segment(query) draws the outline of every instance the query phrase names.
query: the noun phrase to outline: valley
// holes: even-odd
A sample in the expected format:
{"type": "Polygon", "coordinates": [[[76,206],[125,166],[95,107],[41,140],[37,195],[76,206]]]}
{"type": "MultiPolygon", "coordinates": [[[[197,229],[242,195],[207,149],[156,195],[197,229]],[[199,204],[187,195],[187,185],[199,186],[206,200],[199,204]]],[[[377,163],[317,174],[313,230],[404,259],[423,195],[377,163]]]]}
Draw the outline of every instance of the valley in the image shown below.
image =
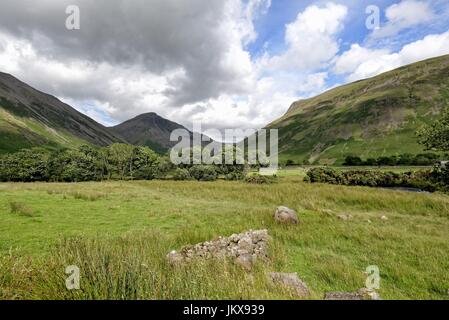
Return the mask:
{"type": "Polygon", "coordinates": [[[366,266],[376,265],[380,268],[381,286],[379,293],[382,299],[447,299],[449,251],[449,198],[442,194],[419,194],[388,190],[303,183],[303,176],[282,173],[278,182],[270,185],[252,185],[242,182],[152,181],[71,183],[0,183],[0,298],[29,299],[121,299],[125,296],[129,299],[295,299],[291,292],[274,287],[266,279],[265,271],[296,272],[308,285],[313,299],[321,299],[328,291],[354,291],[364,286],[366,266]],[[207,261],[174,269],[167,264],[166,254],[183,246],[249,230],[267,229],[270,236],[270,263],[256,266],[250,274],[233,264],[219,264],[207,261]],[[286,205],[298,211],[300,225],[286,226],[275,223],[272,217],[278,205],[286,205]],[[64,287],[64,268],[72,263],[81,267],[81,290],[69,291],[64,287]],[[11,203],[20,204],[22,209],[11,213],[11,203]],[[340,220],[339,215],[352,215],[350,220],[340,220]],[[104,264],[105,258],[109,261],[107,270],[104,264]]]}

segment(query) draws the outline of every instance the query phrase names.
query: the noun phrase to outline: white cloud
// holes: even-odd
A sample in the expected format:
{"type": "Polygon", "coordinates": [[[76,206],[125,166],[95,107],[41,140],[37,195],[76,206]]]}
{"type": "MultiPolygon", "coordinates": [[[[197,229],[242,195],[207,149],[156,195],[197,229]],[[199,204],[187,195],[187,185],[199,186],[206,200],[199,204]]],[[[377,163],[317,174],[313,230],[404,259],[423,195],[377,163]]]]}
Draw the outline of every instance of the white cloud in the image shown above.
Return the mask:
{"type": "Polygon", "coordinates": [[[422,39],[406,45],[398,52],[390,52],[386,50],[373,50],[354,45],[347,51],[340,56],[335,61],[335,72],[343,74],[348,74],[347,81],[354,81],[374,76],[384,72],[392,70],[401,66],[409,64],[430,58],[439,56],[449,54],[449,30],[445,33],[427,36],[422,39]]]}
{"type": "MultiPolygon", "coordinates": [[[[0,69],[10,73],[40,90],[54,94],[83,112],[108,125],[128,119],[138,114],[151,111],[190,127],[191,120],[202,120],[204,128],[260,128],[284,113],[293,101],[299,98],[298,94],[308,96],[323,90],[326,85],[327,73],[314,70],[330,61],[338,50],[337,34],[343,27],[343,21],[347,11],[346,7],[329,3],[323,7],[312,6],[307,8],[285,29],[286,53],[281,57],[266,56],[260,60],[254,61],[244,46],[258,38],[253,24],[254,19],[265,12],[270,5],[270,0],[230,0],[213,5],[208,1],[194,0],[188,9],[176,4],[177,10],[169,10],[164,20],[150,12],[152,22],[146,22],[141,0],[134,7],[126,5],[124,9],[133,20],[131,25],[120,26],[124,18],[109,6],[97,26],[89,19],[97,7],[90,2],[75,0],[82,4],[81,35],[51,28],[57,9],[55,2],[43,2],[52,14],[48,18],[42,12],[26,21],[21,12],[15,12],[17,5],[5,7],[0,16],[0,65],[0,69]],[[284,60],[272,68],[263,68],[263,63],[275,59],[284,60]],[[142,39],[135,33],[140,30],[147,30],[142,39]],[[21,20],[22,28],[17,31],[15,22],[21,20]],[[110,25],[109,19],[117,18],[116,25],[110,25]],[[73,53],[66,51],[76,43],[73,53]],[[318,45],[323,49],[309,50],[318,45]],[[315,53],[323,50],[322,57],[315,53]],[[109,34],[101,34],[106,28],[109,34]],[[7,18],[16,15],[14,20],[7,18]]],[[[161,9],[174,5],[174,1],[152,0],[153,5],[161,9]]]]}
{"type": "Polygon", "coordinates": [[[321,67],[336,55],[339,49],[337,36],[339,31],[343,29],[343,23],[348,11],[345,6],[336,4],[330,2],[323,7],[319,7],[314,5],[306,8],[305,11],[298,14],[296,20],[286,26],[285,41],[288,47],[287,51],[283,54],[278,56],[270,57],[265,56],[260,62],[261,68],[268,69],[286,69],[297,68],[303,70],[313,70],[321,67]]]}
{"type": "Polygon", "coordinates": [[[349,50],[345,52],[340,56],[336,60],[334,68],[334,72],[338,74],[343,74],[353,72],[360,65],[366,61],[385,55],[389,53],[389,51],[385,49],[373,50],[361,47],[359,44],[353,44],[349,50]]]}
{"type": "Polygon", "coordinates": [[[403,30],[426,23],[430,22],[435,18],[435,14],[432,9],[429,1],[407,0],[403,0],[399,3],[393,4],[387,8],[385,14],[388,21],[385,26],[383,26],[379,29],[375,30],[372,35],[373,38],[379,38],[391,36],[396,34],[403,30]]]}
{"type": "MultiPolygon", "coordinates": [[[[106,124],[125,120],[142,113],[153,112],[189,127],[193,120],[201,120],[204,128],[260,128],[282,115],[295,100],[317,94],[326,89],[331,73],[346,75],[348,81],[369,77],[405,64],[449,52],[449,32],[430,36],[405,46],[398,53],[384,49],[372,49],[356,44],[339,56],[340,44],[339,33],[343,29],[348,10],[346,6],[329,2],[322,5],[310,5],[298,14],[295,20],[285,26],[285,51],[277,55],[266,53],[255,61],[245,46],[258,38],[253,21],[270,7],[271,0],[228,0],[224,1],[192,0],[188,5],[175,0],[152,0],[153,10],[145,11],[149,3],[142,0],[131,2],[115,0],[122,4],[130,23],[126,23],[122,13],[104,0],[93,2],[85,0],[72,0],[83,4],[80,34],[53,29],[56,6],[57,1],[43,0],[51,14],[47,17],[43,12],[27,21],[16,5],[2,7],[0,14],[0,70],[8,72],[43,91],[55,94],[87,114],[106,124]],[[106,8],[105,16],[94,23],[89,20],[99,7],[106,8]],[[164,12],[163,16],[154,12],[164,12]]],[[[416,1],[409,0],[390,8],[387,13],[390,23],[403,28],[410,25],[411,9],[416,1]]],[[[429,12],[422,9],[421,16],[414,14],[418,21],[426,21],[429,12]]]]}

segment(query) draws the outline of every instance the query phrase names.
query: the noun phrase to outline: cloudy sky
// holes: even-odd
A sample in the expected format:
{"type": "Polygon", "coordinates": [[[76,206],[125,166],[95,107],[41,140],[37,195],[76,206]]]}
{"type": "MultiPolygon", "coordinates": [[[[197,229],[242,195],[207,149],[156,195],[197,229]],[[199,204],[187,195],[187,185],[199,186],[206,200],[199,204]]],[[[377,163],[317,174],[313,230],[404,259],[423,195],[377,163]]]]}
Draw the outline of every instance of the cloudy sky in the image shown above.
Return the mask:
{"type": "Polygon", "coordinates": [[[194,120],[201,120],[204,128],[259,128],[282,115],[294,101],[315,95],[335,86],[375,75],[412,62],[449,53],[449,0],[350,0],[318,1],[296,0],[36,0],[0,0],[0,71],[10,73],[40,90],[51,93],[105,125],[113,125],[145,112],[154,112],[191,128],[194,120]],[[80,30],[66,29],[66,7],[75,4],[80,8],[80,30]],[[369,5],[375,5],[380,11],[380,28],[367,28],[366,21],[369,16],[366,12],[369,5]]]}

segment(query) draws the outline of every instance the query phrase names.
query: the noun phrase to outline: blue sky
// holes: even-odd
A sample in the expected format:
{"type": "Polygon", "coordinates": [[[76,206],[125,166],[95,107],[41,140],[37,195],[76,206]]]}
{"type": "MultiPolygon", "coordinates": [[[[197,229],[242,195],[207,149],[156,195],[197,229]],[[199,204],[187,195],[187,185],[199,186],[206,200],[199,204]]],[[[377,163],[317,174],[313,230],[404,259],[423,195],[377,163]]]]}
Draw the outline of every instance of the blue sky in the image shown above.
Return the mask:
{"type": "MultiPolygon", "coordinates": [[[[347,6],[348,12],[343,28],[339,34],[340,47],[338,53],[340,54],[350,49],[351,45],[355,43],[374,49],[388,49],[394,52],[399,50],[405,45],[419,40],[430,34],[440,34],[449,30],[449,1],[445,0],[427,1],[415,1],[425,3],[435,13],[435,18],[428,22],[411,26],[403,29],[397,33],[374,42],[369,40],[372,30],[368,30],[365,25],[368,15],[364,10],[370,5],[376,5],[380,10],[380,28],[390,23],[386,13],[387,9],[393,5],[407,1],[389,0],[356,0],[340,1],[336,0],[331,2],[347,6]]],[[[322,6],[330,1],[317,1],[309,0],[305,1],[291,0],[273,0],[269,9],[263,14],[257,17],[254,21],[255,28],[258,35],[257,39],[246,47],[254,59],[266,52],[273,55],[280,54],[286,50],[285,38],[285,26],[294,21],[300,13],[310,6],[322,6]]],[[[342,76],[330,74],[327,83],[327,87],[332,87],[337,84],[346,82],[342,76]]]]}
{"type": "MultiPolygon", "coordinates": [[[[142,113],[153,112],[191,128],[194,122],[201,122],[202,129],[256,129],[266,125],[284,114],[293,102],[319,94],[336,86],[368,77],[418,61],[449,53],[449,0],[322,0],[318,1],[284,0],[191,0],[187,1],[171,0],[47,0],[39,1],[17,0],[2,4],[0,12],[0,71],[10,73],[40,90],[54,95],[105,125],[113,125],[142,113]],[[66,28],[66,8],[70,5],[78,6],[80,14],[80,29],[70,30],[66,28]],[[373,5],[379,9],[380,23],[378,30],[371,30],[366,27],[366,7],[373,5]]],[[[216,133],[207,133],[215,139],[220,139],[216,133]]]]}

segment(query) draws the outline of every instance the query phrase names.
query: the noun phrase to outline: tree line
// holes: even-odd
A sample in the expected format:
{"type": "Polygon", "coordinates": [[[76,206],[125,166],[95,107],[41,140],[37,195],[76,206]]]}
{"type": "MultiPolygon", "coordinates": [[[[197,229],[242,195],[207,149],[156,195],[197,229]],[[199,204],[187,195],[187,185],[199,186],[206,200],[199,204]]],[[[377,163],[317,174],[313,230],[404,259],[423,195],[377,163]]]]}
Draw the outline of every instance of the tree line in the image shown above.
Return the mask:
{"type": "Polygon", "coordinates": [[[389,156],[384,156],[376,158],[369,158],[365,160],[358,156],[350,155],[347,156],[343,164],[345,166],[400,166],[404,165],[421,166],[432,166],[436,164],[439,160],[445,160],[449,158],[449,154],[442,155],[434,153],[423,153],[418,155],[406,154],[397,155],[389,156]]]}
{"type": "Polygon", "coordinates": [[[239,180],[244,178],[247,168],[245,164],[226,164],[208,165],[182,164],[178,166],[173,165],[168,156],[162,156],[147,147],[117,143],[103,148],[98,148],[87,145],[80,146],[76,149],[67,149],[52,151],[42,148],[23,149],[18,152],[4,155],[0,157],[0,181],[25,182],[47,181],[52,182],[75,182],[113,180],[149,180],[157,178],[164,178],[168,175],[175,180],[196,180],[207,181],[216,180],[220,175],[229,180],[239,180]]]}

